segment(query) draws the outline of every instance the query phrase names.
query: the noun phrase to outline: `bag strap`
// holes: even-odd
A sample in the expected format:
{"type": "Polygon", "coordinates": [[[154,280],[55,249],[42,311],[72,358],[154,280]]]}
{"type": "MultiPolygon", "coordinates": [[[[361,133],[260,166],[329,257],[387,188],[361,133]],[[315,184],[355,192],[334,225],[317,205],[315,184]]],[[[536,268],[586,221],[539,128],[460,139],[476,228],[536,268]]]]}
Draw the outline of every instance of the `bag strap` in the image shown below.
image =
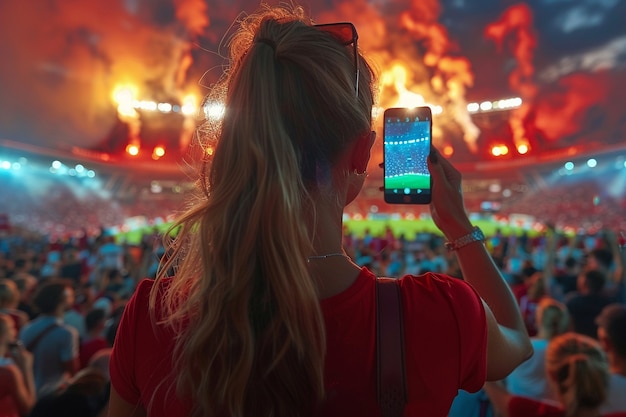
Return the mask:
{"type": "Polygon", "coordinates": [[[378,402],[383,417],[402,417],[407,400],[404,347],[404,336],[402,318],[402,305],[400,287],[397,279],[387,278],[377,278],[376,285],[377,327],[377,379],[378,402]]]}
{"type": "Polygon", "coordinates": [[[57,323],[53,323],[40,332],[40,333],[24,348],[30,352],[32,352],[39,343],[43,338],[46,335],[59,326],[57,323]]]}

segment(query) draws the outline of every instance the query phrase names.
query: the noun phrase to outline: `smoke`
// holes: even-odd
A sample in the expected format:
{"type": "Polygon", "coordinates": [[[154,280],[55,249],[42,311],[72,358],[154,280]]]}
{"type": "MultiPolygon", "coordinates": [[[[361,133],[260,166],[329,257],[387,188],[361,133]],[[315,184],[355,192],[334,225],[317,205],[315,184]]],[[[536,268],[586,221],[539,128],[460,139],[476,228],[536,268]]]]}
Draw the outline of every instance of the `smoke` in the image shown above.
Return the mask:
{"type": "Polygon", "coordinates": [[[141,120],[131,113],[119,116],[112,96],[118,86],[131,86],[138,99],[180,102],[189,94],[200,94],[196,80],[189,80],[188,71],[193,63],[192,43],[209,25],[206,2],[199,0],[176,0],[173,4],[163,0],[156,0],[151,3],[139,0],[53,0],[35,3],[18,0],[6,0],[0,3],[0,26],[3,38],[13,40],[0,46],[0,53],[5,63],[0,68],[0,79],[11,81],[2,86],[0,101],[0,135],[8,139],[38,144],[57,140],[53,147],[69,149],[73,147],[90,148],[98,146],[116,124],[118,116],[128,124],[132,135],[141,131],[141,120]]]}
{"type": "Polygon", "coordinates": [[[582,140],[588,149],[622,142],[626,131],[626,119],[623,114],[623,108],[611,104],[619,101],[626,92],[622,82],[606,70],[593,73],[576,72],[563,77],[556,82],[543,88],[541,93],[537,97],[535,107],[529,116],[529,121],[544,144],[546,148],[560,148],[577,144],[582,140]]]}
{"type": "MultiPolygon", "coordinates": [[[[360,48],[373,63],[380,74],[380,92],[378,105],[382,108],[395,107],[410,107],[428,104],[441,107],[444,111],[436,116],[432,140],[437,144],[451,139],[450,130],[460,134],[468,150],[475,152],[479,131],[470,118],[465,99],[466,89],[473,85],[474,79],[469,60],[458,52],[458,47],[450,38],[446,29],[439,21],[442,11],[438,0],[413,0],[407,8],[406,2],[391,2],[358,0],[333,3],[333,12],[320,13],[316,20],[321,22],[350,20],[357,26],[360,48]],[[353,10],[360,10],[357,15],[353,10]]],[[[372,161],[382,160],[380,145],[375,145],[372,161]]]]}
{"type": "MultiPolygon", "coordinates": [[[[436,0],[423,1],[413,0],[410,9],[400,14],[400,27],[408,31],[413,41],[419,44],[423,53],[422,61],[430,76],[427,94],[431,96],[428,101],[437,105],[443,106],[444,112],[443,121],[455,123],[460,126],[465,144],[471,152],[477,152],[477,141],[480,131],[472,121],[467,110],[467,103],[465,97],[467,89],[473,85],[474,77],[469,60],[465,57],[457,53],[458,47],[450,38],[447,29],[439,22],[441,11],[440,3],[436,0]]],[[[408,65],[415,66],[420,64],[409,61],[408,65]]]]}
{"type": "Polygon", "coordinates": [[[533,79],[535,70],[533,65],[534,51],[537,45],[536,36],[533,27],[533,12],[525,2],[509,7],[501,16],[499,20],[487,26],[484,36],[495,41],[500,53],[506,47],[515,59],[516,65],[509,75],[509,85],[513,92],[518,93],[523,101],[522,106],[512,111],[509,122],[513,135],[515,146],[530,145],[524,125],[524,121],[531,107],[537,92],[537,87],[533,79]]]}

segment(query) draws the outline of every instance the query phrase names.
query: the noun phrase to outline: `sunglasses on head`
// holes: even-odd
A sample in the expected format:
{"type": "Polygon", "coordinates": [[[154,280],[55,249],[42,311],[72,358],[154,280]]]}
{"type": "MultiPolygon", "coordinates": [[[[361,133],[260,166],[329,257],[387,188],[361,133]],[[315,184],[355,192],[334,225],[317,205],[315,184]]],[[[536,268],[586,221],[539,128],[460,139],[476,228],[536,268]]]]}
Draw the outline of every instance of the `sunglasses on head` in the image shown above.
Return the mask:
{"type": "Polygon", "coordinates": [[[355,89],[356,95],[358,98],[359,77],[358,54],[357,39],[358,41],[358,34],[354,25],[348,22],[340,22],[338,23],[323,24],[313,25],[314,28],[332,35],[337,41],[346,46],[352,45],[353,49],[353,54],[355,73],[355,89]]]}

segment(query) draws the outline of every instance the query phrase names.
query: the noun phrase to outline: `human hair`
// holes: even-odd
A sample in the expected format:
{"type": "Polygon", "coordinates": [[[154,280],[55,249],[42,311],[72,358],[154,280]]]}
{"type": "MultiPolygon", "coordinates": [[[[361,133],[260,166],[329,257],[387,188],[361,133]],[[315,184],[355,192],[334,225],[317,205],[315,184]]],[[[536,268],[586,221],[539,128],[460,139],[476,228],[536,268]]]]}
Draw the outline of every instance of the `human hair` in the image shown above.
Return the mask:
{"type": "Polygon", "coordinates": [[[61,303],[63,303],[66,297],[65,292],[66,288],[70,288],[70,286],[67,282],[60,280],[52,280],[43,284],[36,292],[33,299],[33,303],[40,314],[53,314],[61,303]]]}
{"type": "Polygon", "coordinates": [[[16,283],[9,279],[0,279],[0,308],[13,308],[18,303],[19,299],[19,291],[16,283]]]}
{"type": "Polygon", "coordinates": [[[16,269],[21,269],[25,268],[28,264],[28,260],[26,258],[20,257],[15,260],[14,265],[16,269]]]}
{"type": "Polygon", "coordinates": [[[332,190],[336,181],[348,181],[331,170],[340,154],[359,138],[370,134],[374,76],[370,67],[360,54],[357,58],[360,71],[359,96],[355,97],[355,73],[353,51],[328,34],[315,28],[299,6],[262,6],[260,11],[242,19],[239,30],[230,39],[230,66],[211,97],[224,93],[225,114],[219,125],[204,129],[202,138],[214,152],[202,171],[197,199],[172,227],[179,233],[165,244],[171,252],[162,265],[149,299],[153,318],[178,330],[173,356],[177,393],[192,397],[196,416],[300,416],[311,415],[324,394],[323,371],[326,346],[324,325],[315,284],[306,263],[312,252],[313,232],[316,220],[312,198],[328,198],[343,206],[347,197],[332,190]],[[163,293],[159,284],[171,268],[175,273],[163,293]],[[154,315],[158,301],[163,308],[162,317],[154,315]]]}
{"type": "Polygon", "coordinates": [[[626,305],[619,303],[614,303],[605,307],[596,319],[596,324],[604,330],[605,336],[609,339],[613,352],[621,358],[626,358],[626,305]]]}
{"type": "Polygon", "coordinates": [[[573,256],[568,256],[565,260],[565,266],[569,269],[573,268],[577,266],[578,262],[573,256]]]}
{"type": "Polygon", "coordinates": [[[549,344],[546,353],[546,369],[550,377],[556,385],[560,397],[567,416],[571,416],[581,409],[593,409],[598,407],[606,400],[609,377],[609,367],[606,355],[597,341],[587,336],[573,332],[569,332],[554,338],[549,344]]]}
{"type": "Polygon", "coordinates": [[[2,313],[0,313],[0,339],[7,336],[8,335],[11,328],[12,327],[14,327],[14,323],[10,316],[6,314],[2,313]]]}
{"type": "Polygon", "coordinates": [[[584,281],[587,288],[591,293],[595,294],[600,293],[603,289],[605,285],[606,281],[606,276],[604,272],[597,270],[589,270],[584,273],[584,281]]]}
{"type": "Polygon", "coordinates": [[[546,295],[545,281],[543,278],[543,273],[539,271],[533,274],[528,280],[529,284],[527,292],[528,297],[532,300],[538,300],[546,295]]]}
{"type": "Polygon", "coordinates": [[[116,268],[113,268],[106,271],[106,277],[111,281],[121,277],[123,277],[123,276],[120,270],[116,268]]]}
{"type": "Polygon", "coordinates": [[[589,256],[594,258],[599,265],[604,269],[608,269],[612,266],[613,260],[613,255],[611,251],[607,249],[603,248],[596,248],[590,251],[589,256]]]}
{"type": "Polygon", "coordinates": [[[570,322],[570,317],[566,306],[552,298],[545,297],[538,303],[536,316],[538,328],[542,329],[546,339],[550,340],[559,335],[564,333],[568,330],[570,322]]]}
{"type": "Polygon", "coordinates": [[[91,310],[86,314],[85,319],[85,326],[87,331],[94,330],[97,326],[105,321],[106,317],[106,312],[102,309],[97,308],[91,310]]]}

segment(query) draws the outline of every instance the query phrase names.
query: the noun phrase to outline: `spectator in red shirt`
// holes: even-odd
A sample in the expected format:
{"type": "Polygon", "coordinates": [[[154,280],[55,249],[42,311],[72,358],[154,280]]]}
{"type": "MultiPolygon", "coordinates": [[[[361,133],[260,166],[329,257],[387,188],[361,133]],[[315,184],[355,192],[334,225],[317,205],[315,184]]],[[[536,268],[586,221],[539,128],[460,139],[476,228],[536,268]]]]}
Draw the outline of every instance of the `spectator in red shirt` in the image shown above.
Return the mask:
{"type": "Polygon", "coordinates": [[[100,309],[93,309],[86,314],[85,321],[87,336],[81,343],[79,351],[80,365],[81,369],[85,368],[94,354],[100,350],[110,347],[106,339],[103,335],[106,319],[107,319],[105,310],[100,309]]]}

